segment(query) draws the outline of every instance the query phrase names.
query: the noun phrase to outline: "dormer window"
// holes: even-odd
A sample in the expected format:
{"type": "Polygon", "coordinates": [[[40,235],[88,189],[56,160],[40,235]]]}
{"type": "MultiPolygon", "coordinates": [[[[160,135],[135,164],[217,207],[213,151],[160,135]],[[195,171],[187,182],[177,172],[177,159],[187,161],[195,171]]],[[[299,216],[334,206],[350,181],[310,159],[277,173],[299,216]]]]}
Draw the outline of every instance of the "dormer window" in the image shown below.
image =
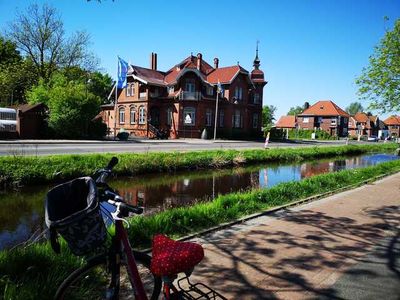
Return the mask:
{"type": "Polygon", "coordinates": [[[135,90],[135,84],[133,83],[129,84],[127,84],[126,89],[126,95],[127,97],[134,96],[135,90]]]}
{"type": "Polygon", "coordinates": [[[212,96],[214,91],[213,86],[207,86],[207,95],[208,95],[212,96]]]}
{"type": "Polygon", "coordinates": [[[193,92],[194,94],[195,90],[195,83],[194,79],[187,79],[185,83],[185,91],[188,92],[193,92]]]}
{"type": "Polygon", "coordinates": [[[243,91],[242,87],[237,87],[239,86],[235,87],[234,97],[238,100],[242,100],[243,92],[243,91]]]}
{"type": "Polygon", "coordinates": [[[170,86],[169,88],[168,86],[168,94],[173,94],[174,92],[174,86],[170,86]]]}

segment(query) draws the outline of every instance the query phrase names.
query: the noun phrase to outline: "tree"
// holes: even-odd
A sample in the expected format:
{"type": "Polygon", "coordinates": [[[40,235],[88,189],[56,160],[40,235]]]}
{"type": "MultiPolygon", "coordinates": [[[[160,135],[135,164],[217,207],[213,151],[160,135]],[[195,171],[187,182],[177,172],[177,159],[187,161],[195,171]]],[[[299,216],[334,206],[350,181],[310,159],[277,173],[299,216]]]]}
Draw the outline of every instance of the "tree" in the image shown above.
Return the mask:
{"type": "Polygon", "coordinates": [[[302,108],[304,107],[298,106],[294,106],[296,107],[291,107],[288,113],[286,114],[289,115],[298,115],[302,113],[304,109],[302,108]]]}
{"type": "Polygon", "coordinates": [[[16,45],[6,38],[0,36],[0,106],[6,106],[18,103],[23,103],[25,100],[25,91],[31,87],[35,82],[35,77],[32,73],[32,66],[31,61],[26,59],[24,60],[16,48],[16,45]]]}
{"type": "Polygon", "coordinates": [[[400,110],[400,19],[395,22],[394,29],[391,31],[387,31],[380,43],[375,49],[373,54],[369,59],[369,66],[363,68],[362,73],[356,80],[356,82],[359,87],[359,94],[362,99],[371,100],[370,109],[377,109],[383,112],[398,111],[400,110]]]}
{"type": "Polygon", "coordinates": [[[262,121],[263,126],[267,131],[273,124],[273,122],[275,119],[274,115],[277,108],[274,106],[272,105],[268,105],[270,106],[263,106],[262,115],[262,121]]]}
{"type": "Polygon", "coordinates": [[[350,115],[354,115],[358,112],[362,112],[365,110],[360,102],[353,102],[347,107],[346,108],[346,112],[350,114],[350,115]]]}
{"type": "Polygon", "coordinates": [[[51,79],[47,84],[42,78],[38,85],[28,92],[28,98],[30,103],[45,103],[49,108],[50,113],[49,118],[49,127],[57,137],[72,138],[86,137],[88,135],[90,124],[93,118],[98,114],[100,106],[100,98],[88,91],[86,85],[82,83],[68,80],[66,76],[60,73],[54,73],[51,79]]]}
{"type": "Polygon", "coordinates": [[[89,35],[83,31],[79,31],[67,38],[65,34],[63,23],[55,8],[45,4],[41,7],[35,4],[28,7],[25,13],[18,13],[15,21],[9,25],[7,34],[21,52],[33,62],[37,76],[47,81],[51,78],[52,73],[59,68],[79,65],[87,69],[93,67],[93,57],[87,50],[89,42],[89,35]]]}

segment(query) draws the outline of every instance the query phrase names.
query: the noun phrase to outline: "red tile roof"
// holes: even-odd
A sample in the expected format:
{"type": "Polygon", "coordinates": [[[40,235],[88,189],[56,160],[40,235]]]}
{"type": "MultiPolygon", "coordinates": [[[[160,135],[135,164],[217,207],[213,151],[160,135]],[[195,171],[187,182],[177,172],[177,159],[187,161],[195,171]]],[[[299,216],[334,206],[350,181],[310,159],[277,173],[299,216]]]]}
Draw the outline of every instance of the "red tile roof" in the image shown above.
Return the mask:
{"type": "Polygon", "coordinates": [[[350,117],[350,115],[338,106],[333,102],[329,100],[322,100],[311,106],[298,116],[339,116],[350,117]]]}
{"type": "MultiPolygon", "coordinates": [[[[132,66],[133,74],[150,83],[161,85],[169,85],[176,82],[180,75],[188,69],[197,69],[197,65],[198,57],[191,55],[170,69],[166,72],[163,72],[136,66],[132,66]]],[[[217,84],[218,80],[222,83],[230,83],[240,71],[248,75],[248,71],[238,65],[219,68],[215,70],[212,66],[202,59],[199,72],[202,79],[212,84],[217,84]]],[[[258,73],[263,74],[260,69],[258,73]]],[[[253,80],[258,82],[258,78],[253,80]]]]}
{"type": "Polygon", "coordinates": [[[295,128],[296,126],[296,118],[294,115],[291,115],[287,116],[281,116],[279,120],[277,121],[276,126],[278,128],[295,128]]]}
{"type": "Polygon", "coordinates": [[[383,122],[387,125],[400,125],[400,116],[399,116],[394,115],[389,117],[383,122]]]}
{"type": "Polygon", "coordinates": [[[232,80],[241,70],[240,66],[236,65],[236,66],[223,67],[213,70],[207,77],[207,81],[214,84],[218,83],[218,79],[221,83],[230,83],[232,80]]]}
{"type": "Polygon", "coordinates": [[[367,114],[363,112],[358,112],[354,115],[354,119],[358,122],[360,122],[364,123],[368,122],[369,118],[367,114]]]}

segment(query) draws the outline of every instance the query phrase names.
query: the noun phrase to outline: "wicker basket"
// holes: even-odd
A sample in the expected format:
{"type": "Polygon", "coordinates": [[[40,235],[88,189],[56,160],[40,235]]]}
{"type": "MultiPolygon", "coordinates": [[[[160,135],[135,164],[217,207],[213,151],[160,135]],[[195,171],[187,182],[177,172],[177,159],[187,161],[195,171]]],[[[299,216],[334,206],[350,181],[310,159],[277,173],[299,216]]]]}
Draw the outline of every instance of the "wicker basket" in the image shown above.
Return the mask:
{"type": "Polygon", "coordinates": [[[69,247],[74,254],[79,256],[87,254],[103,244],[107,236],[106,228],[104,224],[99,205],[96,185],[93,179],[89,177],[81,177],[57,186],[48,192],[45,205],[46,211],[46,223],[50,230],[54,230],[62,236],[67,242],[69,247]]]}

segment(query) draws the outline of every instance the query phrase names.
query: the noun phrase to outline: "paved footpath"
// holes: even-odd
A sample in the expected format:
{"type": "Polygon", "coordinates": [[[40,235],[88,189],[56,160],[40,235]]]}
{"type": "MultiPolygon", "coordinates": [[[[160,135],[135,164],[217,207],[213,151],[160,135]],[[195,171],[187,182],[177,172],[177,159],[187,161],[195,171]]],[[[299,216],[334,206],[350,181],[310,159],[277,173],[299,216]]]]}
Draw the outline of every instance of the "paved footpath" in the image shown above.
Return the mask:
{"type": "Polygon", "coordinates": [[[229,299],[400,299],[400,173],[371,184],[268,216],[264,216],[230,228],[197,239],[205,248],[206,257],[194,271],[193,280],[205,282],[229,299]]]}

